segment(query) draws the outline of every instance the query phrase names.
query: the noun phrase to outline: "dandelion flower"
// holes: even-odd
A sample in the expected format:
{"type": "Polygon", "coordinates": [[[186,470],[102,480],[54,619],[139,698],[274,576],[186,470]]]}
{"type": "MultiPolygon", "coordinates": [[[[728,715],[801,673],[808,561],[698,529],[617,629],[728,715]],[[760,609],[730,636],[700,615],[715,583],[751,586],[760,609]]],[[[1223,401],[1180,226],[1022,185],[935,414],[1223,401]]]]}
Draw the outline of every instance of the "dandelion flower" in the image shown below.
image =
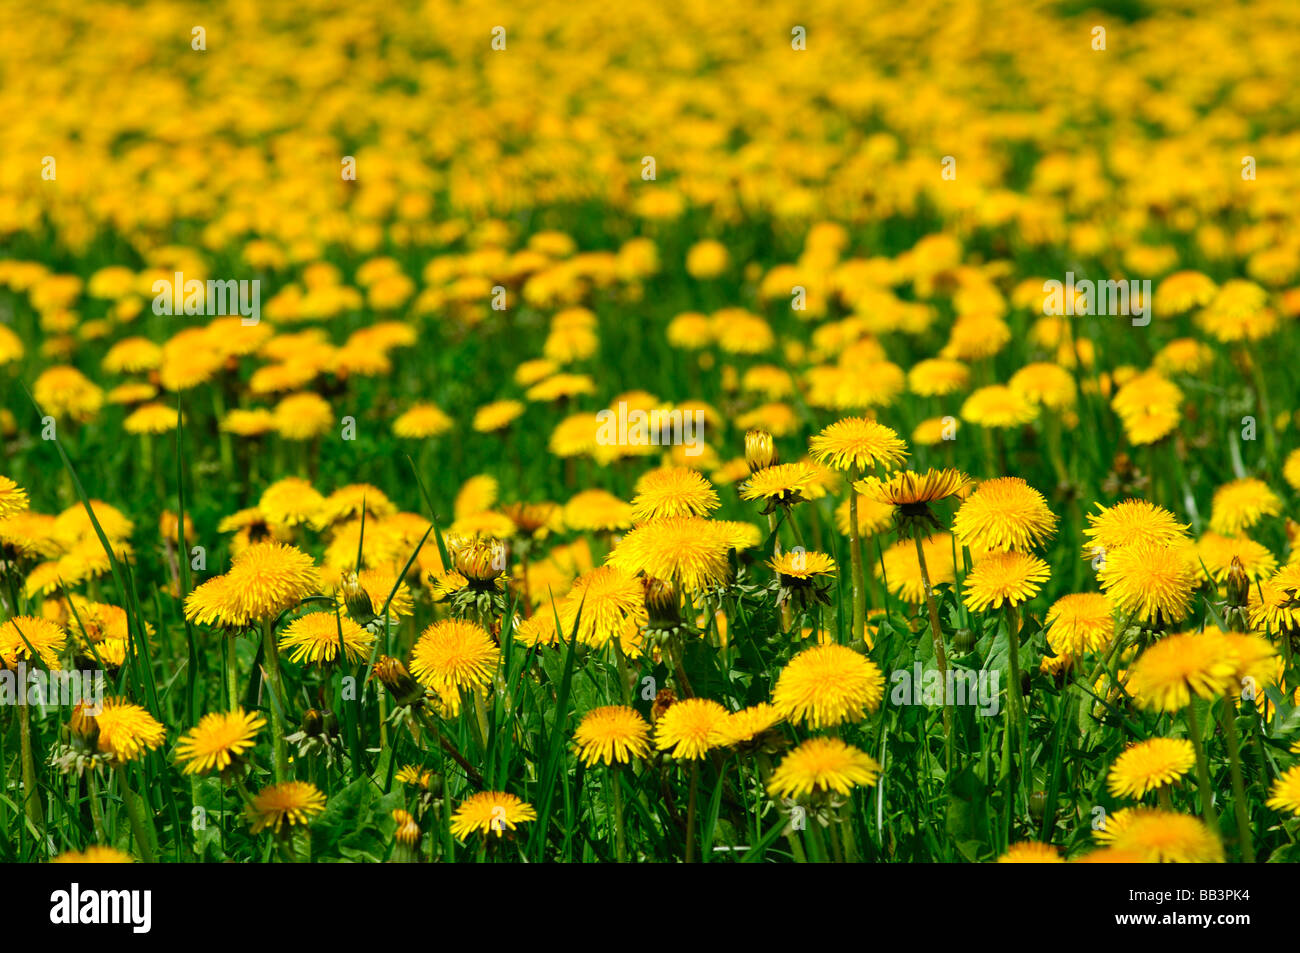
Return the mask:
{"type": "Polygon", "coordinates": [[[1012,551],[1003,553],[991,553],[978,560],[964,581],[965,603],[968,608],[977,612],[1009,606],[1017,606],[1033,598],[1051,574],[1046,562],[1034,555],[1012,551]]]}
{"type": "Polygon", "coordinates": [[[791,798],[832,791],[842,795],[848,795],[854,787],[875,785],[880,772],[880,766],[872,757],[836,738],[810,738],[788,753],[773,773],[766,788],[773,796],[791,798]]]}
{"type": "Polygon", "coordinates": [[[1139,542],[1108,553],[1097,577],[1102,587],[1121,612],[1133,614],[1142,621],[1151,623],[1176,622],[1186,617],[1191,608],[1192,594],[1200,580],[1193,549],[1185,544],[1173,546],[1150,542],[1139,542]]]}
{"type": "Polygon", "coordinates": [[[1100,652],[1108,646],[1113,636],[1114,626],[1113,610],[1109,599],[1101,593],[1079,593],[1064,596],[1057,600],[1048,611],[1045,619],[1049,645],[1056,654],[1076,657],[1088,652],[1100,652]]]}
{"type": "Polygon", "coordinates": [[[1195,764],[1195,754],[1191,742],[1185,739],[1155,738],[1128,747],[1114,762],[1108,776],[1108,789],[1113,796],[1139,798],[1160,787],[1172,783],[1189,772],[1195,764]]]}
{"type": "Polygon", "coordinates": [[[1143,500],[1129,499],[1108,508],[1097,503],[1099,513],[1088,515],[1088,525],[1082,532],[1090,541],[1084,548],[1085,558],[1091,558],[1137,542],[1148,542],[1170,545],[1187,539],[1185,524],[1180,524],[1168,510],[1143,500]]]}
{"type": "Polygon", "coordinates": [[[1263,517],[1279,515],[1282,508],[1282,501],[1266,483],[1256,478],[1243,478],[1228,483],[1218,488],[1213,496],[1210,529],[1217,533],[1234,535],[1255,526],[1263,517]]]}
{"type": "Polygon", "coordinates": [[[410,671],[419,682],[442,695],[457,694],[462,690],[480,690],[490,684],[500,659],[500,651],[484,628],[474,623],[458,620],[443,620],[432,624],[425,629],[412,649],[410,671]]]}
{"type": "Polygon", "coordinates": [[[91,845],[83,851],[68,851],[60,854],[51,859],[50,863],[92,864],[115,863],[130,863],[134,862],[130,855],[114,847],[99,845],[91,845]]]}
{"type": "Polygon", "coordinates": [[[1042,543],[1051,537],[1058,519],[1050,510],[1044,496],[1019,477],[1001,477],[984,481],[962,504],[954,517],[952,531],[958,542],[974,551],[1026,550],[1042,543]]]}
{"type": "Polygon", "coordinates": [[[639,480],[632,503],[632,518],[637,523],[669,516],[706,516],[720,505],[717,494],[707,480],[695,470],[683,467],[672,467],[650,471],[639,480]]]}
{"type": "Polygon", "coordinates": [[[1203,699],[1209,699],[1226,694],[1235,687],[1236,668],[1230,645],[1219,633],[1186,633],[1172,635],[1157,641],[1143,652],[1129,670],[1127,688],[1141,707],[1158,711],[1172,712],[1186,708],[1194,695],[1203,699]]]}
{"type": "Polygon", "coordinates": [[[747,501],[764,501],[770,504],[790,505],[812,498],[813,489],[819,478],[818,472],[809,463],[800,462],[787,464],[775,464],[758,470],[741,486],[740,497],[747,501]]]}
{"type": "Polygon", "coordinates": [[[306,825],[325,809],[326,797],[314,784],[301,781],[287,781],[266,787],[251,799],[248,810],[252,833],[257,834],[268,829],[278,834],[287,828],[297,825],[306,825]]]}
{"type": "Polygon", "coordinates": [[[1050,844],[1039,842],[1030,841],[1010,845],[1005,853],[998,858],[997,863],[1064,863],[1063,859],[1058,848],[1050,844]]]}
{"type": "Polygon", "coordinates": [[[745,745],[759,738],[783,720],[781,713],[771,703],[762,702],[731,713],[724,727],[725,743],[730,746],[745,745]]]}
{"type": "Polygon", "coordinates": [[[165,735],[165,728],[145,708],[118,698],[108,698],[103,701],[101,711],[95,718],[98,728],[98,749],[119,763],[133,760],[162,745],[165,735]]]}
{"type": "Polygon", "coordinates": [[[633,759],[645,758],[649,753],[649,740],[650,726],[636,710],[627,706],[616,705],[596,708],[584,715],[575,732],[574,742],[580,759],[589,767],[600,761],[608,765],[615,762],[628,763],[633,759]]]}
{"type": "Polygon", "coordinates": [[[30,616],[17,616],[0,625],[0,668],[12,668],[21,660],[31,661],[33,649],[43,665],[52,670],[60,670],[61,664],[58,655],[66,646],[67,636],[60,626],[46,619],[30,616]]]}
{"type": "Polygon", "coordinates": [[[1300,764],[1291,768],[1280,776],[1273,784],[1270,790],[1270,796],[1266,803],[1268,807],[1278,811],[1287,811],[1300,816],[1300,764]]]}
{"type": "Polygon", "coordinates": [[[25,511],[28,506],[28,500],[26,492],[12,480],[0,474],[0,519],[5,519],[25,511]]]}
{"type": "Polygon", "coordinates": [[[1113,848],[1134,853],[1148,863],[1204,863],[1223,862],[1222,844],[1205,823],[1196,817],[1148,808],[1126,808],[1115,812],[1108,817],[1104,827],[1094,832],[1098,840],[1113,848]]]}
{"type": "Polygon", "coordinates": [[[346,615],[336,615],[332,612],[312,612],[297,618],[284,629],[279,638],[279,648],[289,651],[289,659],[294,662],[331,663],[338,657],[341,645],[346,661],[354,663],[368,657],[376,637],[346,615]]]}
{"type": "Polygon", "coordinates": [[[722,705],[710,699],[691,698],[673,703],[660,717],[655,727],[655,743],[658,750],[667,751],[675,758],[681,760],[696,760],[704,757],[709,750],[726,743],[725,727],[730,714],[722,705]]]}
{"type": "Polygon", "coordinates": [[[259,713],[247,713],[237,707],[234,711],[205,714],[195,727],[185,734],[177,744],[176,759],[184,763],[184,774],[204,774],[214,771],[224,771],[254,745],[257,732],[267,724],[259,713]]]}
{"type": "Polygon", "coordinates": [[[722,585],[730,576],[728,553],[732,547],[729,528],[722,524],[697,517],[670,517],[643,524],[626,534],[608,557],[608,563],[630,575],[643,574],[677,584],[687,592],[722,585]]]}
{"type": "Polygon", "coordinates": [[[835,643],[813,647],[796,654],[781,672],[773,691],[773,704],[786,719],[796,723],[804,723],[814,729],[860,720],[866,712],[877,710],[884,696],[884,677],[875,663],[847,647],[835,643]]]}
{"type": "Polygon", "coordinates": [[[513,794],[497,791],[484,791],[471,796],[461,803],[451,817],[450,826],[452,834],[462,841],[477,831],[485,835],[490,832],[500,837],[508,830],[514,831],[519,824],[535,820],[536,812],[534,808],[513,794]]]}
{"type": "Polygon", "coordinates": [[[889,470],[902,462],[907,453],[906,445],[895,431],[873,420],[857,417],[849,417],[832,424],[813,437],[809,443],[811,457],[816,462],[841,470],[865,470],[880,464],[889,470]]]}

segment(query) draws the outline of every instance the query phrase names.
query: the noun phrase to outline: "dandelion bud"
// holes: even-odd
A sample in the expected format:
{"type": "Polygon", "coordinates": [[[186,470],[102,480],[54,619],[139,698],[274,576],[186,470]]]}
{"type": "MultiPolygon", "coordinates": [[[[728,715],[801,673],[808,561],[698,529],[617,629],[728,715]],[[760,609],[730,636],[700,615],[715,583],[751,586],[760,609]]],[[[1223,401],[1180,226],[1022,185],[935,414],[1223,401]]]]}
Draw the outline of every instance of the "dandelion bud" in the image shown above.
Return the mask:
{"type": "Polygon", "coordinates": [[[503,573],[506,567],[506,546],[501,540],[476,537],[455,548],[451,555],[455,569],[468,580],[470,584],[479,587],[492,583],[503,573]]]}
{"type": "Polygon", "coordinates": [[[399,706],[411,705],[423,699],[424,691],[398,659],[384,655],[379,658],[374,667],[374,674],[396,699],[399,706]]]}
{"type": "Polygon", "coordinates": [[[338,733],[338,722],[337,717],[332,710],[309,709],[304,712],[302,719],[302,728],[307,737],[317,737],[322,735],[333,736],[338,733]]]}
{"type": "Polygon", "coordinates": [[[342,589],[345,605],[350,616],[360,624],[365,624],[374,618],[376,614],[370,597],[366,590],[360,586],[357,575],[354,571],[349,574],[342,584],[342,589]]]}
{"type": "Polygon", "coordinates": [[[1234,607],[1243,607],[1248,604],[1250,588],[1250,581],[1245,571],[1244,564],[1238,556],[1233,556],[1226,582],[1227,604],[1234,607]]]}
{"type": "Polygon", "coordinates": [[[75,740],[89,747],[93,748],[97,742],[99,731],[97,718],[89,710],[89,706],[83,701],[77,704],[73,709],[70,716],[68,726],[71,734],[75,740]]]}
{"type": "Polygon", "coordinates": [[[745,436],[745,459],[751,473],[779,463],[779,455],[772,436],[768,431],[756,429],[747,432],[745,436]]]}

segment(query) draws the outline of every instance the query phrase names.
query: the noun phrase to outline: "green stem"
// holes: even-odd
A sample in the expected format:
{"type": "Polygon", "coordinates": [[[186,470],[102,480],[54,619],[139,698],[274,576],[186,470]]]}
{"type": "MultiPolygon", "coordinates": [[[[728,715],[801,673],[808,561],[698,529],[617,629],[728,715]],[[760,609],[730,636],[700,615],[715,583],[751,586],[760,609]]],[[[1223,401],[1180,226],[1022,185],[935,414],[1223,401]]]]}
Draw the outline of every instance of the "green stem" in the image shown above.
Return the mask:
{"type": "Polygon", "coordinates": [[[1247,806],[1241,762],[1240,747],[1235,715],[1235,708],[1230,699],[1225,699],[1221,717],[1229,753],[1235,813],[1243,860],[1248,863],[1255,863],[1255,856],[1252,834],[1247,806]]]}
{"type": "Polygon", "coordinates": [[[272,619],[268,618],[262,621],[264,653],[273,700],[272,709],[272,733],[274,753],[274,771],[277,784],[288,779],[288,767],[287,746],[285,740],[285,710],[286,700],[282,684],[277,645],[274,638],[272,619]]]}
{"type": "Polygon", "coordinates": [[[856,466],[852,470],[849,491],[849,509],[850,549],[852,573],[853,599],[852,632],[854,643],[864,642],[866,606],[866,594],[858,519],[858,494],[852,485],[861,477],[856,466]]]}
{"type": "Polygon", "coordinates": [[[131,789],[129,782],[125,763],[118,762],[115,767],[123,802],[126,808],[133,835],[142,861],[151,864],[154,860],[152,844],[141,811],[139,800],[131,789]]]}
{"type": "Polygon", "coordinates": [[[608,780],[612,786],[613,816],[613,821],[615,828],[616,854],[619,863],[627,863],[628,855],[624,817],[624,803],[621,788],[621,768],[617,765],[613,765],[608,772],[608,780]]]}
{"type": "Polygon", "coordinates": [[[953,712],[951,697],[947,690],[948,682],[948,665],[941,634],[937,608],[934,598],[922,543],[919,535],[914,535],[914,538],[928,611],[937,666],[941,675],[944,688],[944,704],[943,715],[947,764],[951,767],[951,736],[953,712]]]}
{"type": "Polygon", "coordinates": [[[1214,808],[1207,761],[1202,739],[1198,715],[1197,715],[1194,701],[1189,703],[1187,709],[1191,740],[1195,751],[1199,795],[1201,803],[1203,820],[1218,836],[1218,826],[1214,808]]]}
{"type": "Polygon", "coordinates": [[[37,828],[44,828],[44,815],[39,793],[33,749],[29,706],[25,704],[18,705],[20,729],[21,766],[24,791],[24,804],[28,818],[37,828]]]}
{"type": "Polygon", "coordinates": [[[685,860],[687,864],[693,863],[695,859],[696,835],[696,819],[700,768],[698,760],[693,760],[691,766],[687,820],[687,834],[685,852],[685,860]]]}

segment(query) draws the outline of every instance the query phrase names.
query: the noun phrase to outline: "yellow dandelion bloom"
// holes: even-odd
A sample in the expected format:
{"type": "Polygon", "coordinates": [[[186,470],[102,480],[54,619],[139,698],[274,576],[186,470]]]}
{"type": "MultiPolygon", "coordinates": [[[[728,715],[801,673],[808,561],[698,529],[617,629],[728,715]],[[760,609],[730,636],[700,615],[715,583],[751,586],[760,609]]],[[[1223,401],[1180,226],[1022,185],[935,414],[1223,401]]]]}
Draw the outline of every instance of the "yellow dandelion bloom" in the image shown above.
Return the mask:
{"type": "Polygon", "coordinates": [[[286,781],[265,788],[252,798],[247,811],[252,833],[257,834],[268,829],[278,834],[286,828],[309,824],[314,817],[324,811],[327,798],[314,784],[301,781],[286,781]]]}
{"type": "Polygon", "coordinates": [[[1042,494],[1018,477],[1001,477],[985,481],[961,504],[954,518],[952,531],[959,543],[976,551],[1026,550],[1044,542],[1053,534],[1057,521],[1042,494]]]}
{"type": "Polygon", "coordinates": [[[1195,764],[1195,754],[1191,742],[1185,739],[1155,738],[1128,747],[1114,762],[1108,776],[1108,790],[1116,797],[1140,798],[1149,792],[1172,783],[1189,772],[1195,764]]]}
{"type": "Polygon", "coordinates": [[[857,417],[849,417],[832,424],[813,437],[809,443],[810,455],[814,461],[841,470],[866,470],[879,464],[890,470],[903,461],[907,454],[906,444],[895,431],[873,420],[857,417]]]}
{"type": "Polygon", "coordinates": [[[376,637],[346,615],[336,615],[332,612],[312,612],[295,619],[280,633],[279,648],[289,651],[289,661],[322,664],[333,662],[340,655],[340,646],[346,661],[354,663],[368,657],[376,637]]]}
{"type": "Polygon", "coordinates": [[[490,832],[500,837],[508,830],[514,831],[520,823],[536,820],[536,812],[534,808],[513,794],[497,791],[484,791],[471,796],[461,803],[451,817],[450,825],[452,834],[462,841],[476,832],[486,835],[490,832]]]}
{"type": "Polygon", "coordinates": [[[1095,832],[1096,839],[1112,848],[1138,855],[1146,863],[1211,863],[1224,861],[1222,843],[1200,818],[1147,808],[1126,808],[1111,814],[1103,827],[1095,832]]]}
{"type": "Polygon", "coordinates": [[[884,696],[884,677],[876,664],[848,647],[836,644],[814,646],[796,654],[782,670],[773,691],[773,704],[787,720],[817,729],[859,720],[869,711],[877,710],[884,696]]]}
{"type": "Polygon", "coordinates": [[[836,738],[811,738],[788,753],[773,773],[767,785],[768,792],[774,796],[792,798],[833,791],[846,796],[854,787],[875,785],[880,772],[880,766],[873,758],[860,750],[836,738]]]}
{"type": "Polygon", "coordinates": [[[183,772],[187,774],[204,774],[214,771],[224,771],[254,745],[257,732],[267,724],[265,718],[256,712],[248,713],[237,707],[234,711],[205,714],[196,725],[180,739],[175,753],[176,759],[184,764],[183,772]]]}
{"type": "Polygon", "coordinates": [[[1005,853],[998,858],[997,863],[1064,863],[1059,849],[1052,845],[1039,842],[1030,841],[1010,845],[1005,853]]]}
{"type": "Polygon", "coordinates": [[[615,762],[625,763],[648,756],[650,726],[634,708],[616,705],[596,708],[584,715],[575,732],[574,742],[579,758],[589,767],[599,761],[609,765],[615,762]]]}
{"type": "Polygon", "coordinates": [[[1033,598],[1050,575],[1050,569],[1045,561],[1030,554],[1011,551],[990,553],[979,558],[964,582],[964,602],[969,609],[977,612],[1009,606],[1017,606],[1033,598]]]}
{"type": "Polygon", "coordinates": [[[102,709],[95,719],[98,726],[98,750],[118,762],[125,762],[141,757],[148,751],[160,747],[164,741],[166,730],[145,708],[118,698],[107,698],[102,704],[102,709]]]}
{"type": "Polygon", "coordinates": [[[723,706],[711,699],[691,698],[673,703],[660,717],[655,727],[655,743],[658,750],[667,751],[675,758],[682,760],[696,760],[704,757],[710,749],[726,743],[725,727],[730,714],[723,706]]]}
{"type": "Polygon", "coordinates": [[[432,624],[425,629],[412,649],[410,672],[420,683],[443,695],[484,688],[490,684],[500,659],[500,650],[485,629],[474,623],[458,620],[443,620],[432,624]]]}
{"type": "Polygon", "coordinates": [[[1129,670],[1127,688],[1141,707],[1166,712],[1177,711],[1187,707],[1194,695],[1207,700],[1226,694],[1235,687],[1236,668],[1231,648],[1220,633],[1186,633],[1172,635],[1158,641],[1144,651],[1129,670]]]}

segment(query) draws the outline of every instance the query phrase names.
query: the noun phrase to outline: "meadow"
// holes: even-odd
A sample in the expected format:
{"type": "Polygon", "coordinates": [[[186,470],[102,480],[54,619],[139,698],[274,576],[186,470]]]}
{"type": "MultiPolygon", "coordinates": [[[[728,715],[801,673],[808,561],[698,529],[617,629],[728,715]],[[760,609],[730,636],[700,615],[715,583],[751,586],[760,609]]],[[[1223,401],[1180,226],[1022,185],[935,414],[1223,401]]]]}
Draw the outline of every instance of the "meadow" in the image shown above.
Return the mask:
{"type": "Polygon", "coordinates": [[[11,862],[1284,862],[1300,859],[1300,523],[1300,393],[1293,367],[1300,302],[1300,6],[1283,2],[1022,3],[988,12],[962,2],[655,5],[431,0],[376,8],[327,0],[278,4],[11,0],[0,55],[0,579],[0,860],[11,862]]]}

